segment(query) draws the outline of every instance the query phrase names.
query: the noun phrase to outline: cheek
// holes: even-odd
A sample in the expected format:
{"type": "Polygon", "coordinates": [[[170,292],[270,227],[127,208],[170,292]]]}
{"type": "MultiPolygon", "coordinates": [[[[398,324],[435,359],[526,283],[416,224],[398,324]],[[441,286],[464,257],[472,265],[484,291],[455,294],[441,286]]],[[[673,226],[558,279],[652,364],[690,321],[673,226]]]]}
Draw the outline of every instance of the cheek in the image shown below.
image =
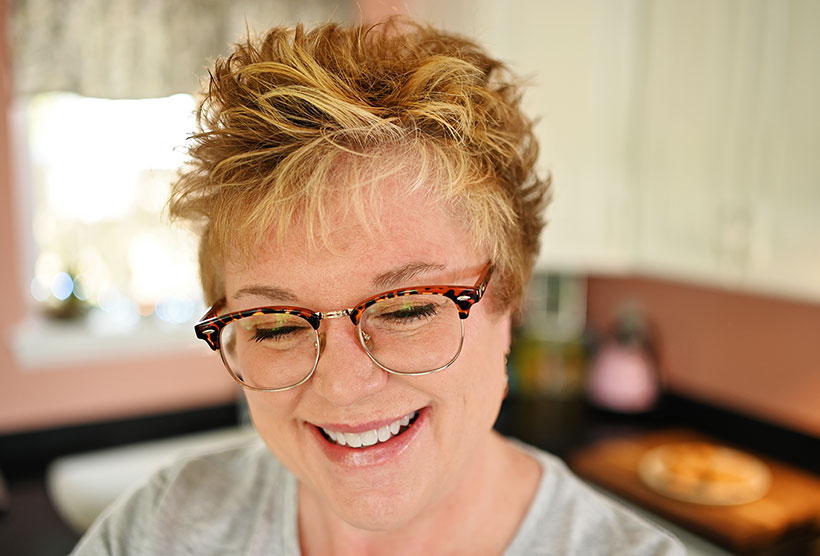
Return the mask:
{"type": "Polygon", "coordinates": [[[465,338],[465,349],[469,349],[473,355],[469,358],[473,361],[473,367],[479,367],[479,374],[484,377],[493,379],[505,376],[505,360],[509,351],[511,334],[509,316],[505,315],[494,317],[482,316],[480,323],[474,330],[470,330],[465,338]]]}
{"type": "Polygon", "coordinates": [[[293,416],[297,398],[297,394],[289,392],[279,392],[273,393],[246,391],[245,395],[252,420],[257,431],[260,436],[277,457],[287,459],[292,446],[296,443],[297,424],[293,416]]]}
{"type": "Polygon", "coordinates": [[[460,369],[460,391],[458,395],[469,412],[481,415],[480,420],[494,422],[507,386],[505,358],[509,345],[509,320],[503,317],[498,319],[482,319],[481,325],[469,330],[465,340],[463,365],[460,369]]]}

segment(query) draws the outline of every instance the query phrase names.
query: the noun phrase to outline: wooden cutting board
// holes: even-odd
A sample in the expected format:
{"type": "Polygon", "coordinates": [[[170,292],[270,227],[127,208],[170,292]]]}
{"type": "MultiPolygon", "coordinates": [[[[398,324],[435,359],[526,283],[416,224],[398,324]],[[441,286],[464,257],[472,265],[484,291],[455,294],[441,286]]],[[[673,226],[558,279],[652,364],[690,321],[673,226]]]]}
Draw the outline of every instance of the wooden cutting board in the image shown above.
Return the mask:
{"type": "Polygon", "coordinates": [[[698,441],[727,445],[699,433],[682,429],[673,429],[602,441],[579,450],[569,458],[570,465],[577,474],[662,515],[734,551],[741,553],[759,552],[786,543],[791,538],[812,536],[820,532],[820,477],[787,465],[767,457],[754,454],[770,468],[772,480],[769,490],[764,497],[754,502],[730,506],[713,506],[679,501],[659,494],[647,487],[638,476],[638,462],[648,450],[667,443],[698,441]]]}

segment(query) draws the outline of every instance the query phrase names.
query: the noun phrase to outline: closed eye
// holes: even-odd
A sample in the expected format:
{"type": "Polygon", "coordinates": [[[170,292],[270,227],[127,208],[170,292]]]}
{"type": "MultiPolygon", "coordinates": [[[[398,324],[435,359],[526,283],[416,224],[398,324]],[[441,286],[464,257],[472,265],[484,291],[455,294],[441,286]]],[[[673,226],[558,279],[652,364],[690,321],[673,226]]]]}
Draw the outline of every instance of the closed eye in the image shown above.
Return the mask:
{"type": "Polygon", "coordinates": [[[290,335],[295,331],[304,329],[304,327],[296,326],[281,326],[283,327],[267,328],[256,328],[252,340],[259,342],[267,340],[280,340],[290,335]]]}
{"type": "Polygon", "coordinates": [[[434,316],[437,314],[436,306],[432,303],[428,303],[430,304],[406,306],[389,312],[382,313],[378,316],[383,319],[396,322],[407,321],[434,316]]]}

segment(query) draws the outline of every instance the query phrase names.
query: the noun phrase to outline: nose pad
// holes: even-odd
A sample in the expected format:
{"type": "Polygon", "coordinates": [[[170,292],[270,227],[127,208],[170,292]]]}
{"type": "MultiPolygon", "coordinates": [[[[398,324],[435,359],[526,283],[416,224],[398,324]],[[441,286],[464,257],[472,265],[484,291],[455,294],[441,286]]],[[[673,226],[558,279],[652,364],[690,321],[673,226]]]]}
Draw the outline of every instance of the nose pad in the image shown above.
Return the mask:
{"type": "Polygon", "coordinates": [[[365,331],[362,329],[360,329],[360,336],[365,346],[369,349],[372,347],[372,339],[370,335],[365,331]]]}

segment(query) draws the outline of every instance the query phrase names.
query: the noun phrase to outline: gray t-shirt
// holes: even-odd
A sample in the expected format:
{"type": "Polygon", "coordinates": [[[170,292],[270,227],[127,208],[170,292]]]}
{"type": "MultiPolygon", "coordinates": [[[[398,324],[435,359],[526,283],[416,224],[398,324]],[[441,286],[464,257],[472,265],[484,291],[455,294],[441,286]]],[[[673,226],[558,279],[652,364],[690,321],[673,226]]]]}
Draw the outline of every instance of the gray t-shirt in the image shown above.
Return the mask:
{"type": "MultiPolygon", "coordinates": [[[[72,555],[207,556],[288,556],[300,554],[297,521],[297,480],[267,449],[259,438],[223,450],[182,460],[154,475],[147,483],[125,495],[106,510],[74,549],[72,555]]],[[[684,555],[684,549],[672,536],[587,487],[555,457],[529,446],[515,442],[517,446],[536,458],[543,470],[537,493],[505,556],[544,555],[684,555]]]]}

